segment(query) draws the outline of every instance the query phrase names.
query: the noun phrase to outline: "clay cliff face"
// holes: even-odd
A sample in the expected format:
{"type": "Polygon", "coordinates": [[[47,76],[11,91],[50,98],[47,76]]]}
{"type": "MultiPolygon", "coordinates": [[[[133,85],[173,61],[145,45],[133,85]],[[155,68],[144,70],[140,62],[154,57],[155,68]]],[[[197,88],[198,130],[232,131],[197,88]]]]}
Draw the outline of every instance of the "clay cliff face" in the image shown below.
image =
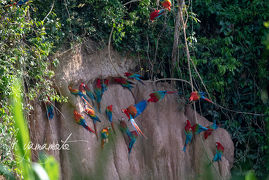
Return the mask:
{"type": "MultiPolygon", "coordinates": [[[[158,180],[169,179],[173,180],[196,179],[205,177],[209,169],[205,169],[213,157],[216,150],[215,143],[217,141],[221,142],[225,148],[224,155],[221,162],[215,163],[211,170],[215,177],[214,179],[227,178],[230,176],[230,172],[233,162],[234,148],[233,143],[228,132],[221,128],[214,132],[206,141],[202,141],[202,135],[196,136],[188,147],[185,153],[182,150],[185,139],[184,129],[186,120],[189,119],[193,125],[195,122],[195,115],[200,124],[206,126],[212,124],[210,122],[192,110],[190,105],[186,105],[180,101],[178,95],[169,95],[159,102],[149,104],[145,111],[141,115],[136,118],[136,122],[144,133],[146,138],[139,136],[129,157],[128,154],[128,140],[121,132],[118,127],[119,121],[122,117],[126,119],[125,115],[121,113],[121,108],[125,108],[144,99],[148,99],[151,92],[157,90],[173,90],[170,85],[165,83],[154,85],[150,82],[145,82],[145,85],[137,84],[133,90],[133,94],[119,85],[112,84],[104,94],[101,103],[101,114],[97,113],[102,122],[97,124],[99,136],[99,140],[97,141],[95,134],[87,132],[82,126],[75,123],[73,113],[74,107],[80,112],[84,111],[83,104],[80,98],[70,94],[67,86],[72,83],[73,87],[77,89],[81,82],[85,82],[90,88],[97,77],[102,78],[118,76],[110,61],[106,50],[97,50],[93,43],[88,43],[62,55],[60,58],[60,64],[56,71],[55,82],[58,86],[59,93],[68,97],[68,103],[60,104],[55,104],[57,109],[53,120],[49,121],[47,120],[43,104],[34,103],[35,109],[31,116],[30,123],[30,131],[32,142],[41,144],[62,143],[71,134],[68,140],[69,150],[49,151],[50,154],[54,155],[61,165],[61,179],[67,180],[76,179],[104,179],[108,180],[127,179],[132,179],[136,180],[147,179],[158,180]],[[116,134],[113,133],[103,150],[101,148],[100,135],[101,129],[110,125],[109,121],[106,119],[104,110],[109,104],[113,104],[113,119],[116,129],[116,134]]],[[[132,59],[120,56],[118,53],[112,52],[112,59],[115,66],[120,73],[124,73],[135,66],[132,59]]],[[[89,126],[93,128],[92,120],[82,113],[86,119],[89,126]]],[[[33,159],[37,158],[37,152],[33,150],[33,159]]],[[[128,127],[132,128],[127,120],[128,127]]]]}

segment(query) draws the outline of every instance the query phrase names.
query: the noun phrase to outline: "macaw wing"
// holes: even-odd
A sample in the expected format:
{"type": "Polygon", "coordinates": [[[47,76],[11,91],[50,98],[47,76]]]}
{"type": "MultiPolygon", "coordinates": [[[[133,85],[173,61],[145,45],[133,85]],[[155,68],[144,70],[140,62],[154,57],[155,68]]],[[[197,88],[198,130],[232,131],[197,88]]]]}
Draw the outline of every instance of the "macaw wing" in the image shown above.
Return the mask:
{"type": "Polygon", "coordinates": [[[145,100],[142,101],[134,105],[137,111],[137,112],[134,118],[135,118],[143,112],[147,106],[147,101],[145,100]]]}

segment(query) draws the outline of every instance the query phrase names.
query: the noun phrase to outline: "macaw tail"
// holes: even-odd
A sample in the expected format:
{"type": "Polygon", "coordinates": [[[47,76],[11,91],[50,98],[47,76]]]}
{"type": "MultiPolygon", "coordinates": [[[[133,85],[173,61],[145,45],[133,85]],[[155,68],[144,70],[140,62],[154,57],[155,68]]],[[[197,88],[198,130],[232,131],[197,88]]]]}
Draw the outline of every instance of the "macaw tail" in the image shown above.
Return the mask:
{"type": "Polygon", "coordinates": [[[96,123],[94,123],[94,132],[97,138],[98,141],[98,137],[97,130],[96,123]]]}
{"type": "Polygon", "coordinates": [[[101,148],[103,149],[104,148],[105,140],[103,138],[101,141],[101,148]]]}
{"type": "Polygon", "coordinates": [[[97,107],[99,114],[101,111],[101,106],[100,102],[97,102],[97,107]]]}
{"type": "Polygon", "coordinates": [[[88,98],[86,98],[82,96],[81,97],[83,101],[85,105],[86,103],[90,108],[94,109],[93,108],[89,103],[87,99],[88,98]]]}
{"type": "Polygon", "coordinates": [[[165,93],[169,94],[173,94],[178,92],[176,91],[168,91],[165,93]]]}
{"type": "Polygon", "coordinates": [[[130,154],[134,144],[136,142],[136,138],[132,138],[130,141],[128,148],[128,154],[130,154]]]}
{"type": "Polygon", "coordinates": [[[213,103],[212,102],[211,100],[207,98],[202,98],[205,100],[209,102],[209,103],[213,103]]]}
{"type": "Polygon", "coordinates": [[[133,118],[129,121],[131,121],[131,123],[135,129],[136,129],[137,133],[142,135],[146,138],[142,131],[141,130],[136,123],[133,118]]]}
{"type": "Polygon", "coordinates": [[[136,80],[138,80],[141,84],[145,85],[141,79],[140,78],[136,78],[136,80]]]}
{"type": "Polygon", "coordinates": [[[114,133],[116,133],[114,126],[114,124],[115,123],[111,122],[111,126],[114,133]]]}
{"type": "Polygon", "coordinates": [[[90,128],[90,127],[85,124],[83,125],[82,126],[90,132],[95,133],[95,131],[90,128]]]}
{"type": "Polygon", "coordinates": [[[49,104],[45,107],[47,107],[47,116],[49,120],[53,119],[54,115],[53,106],[49,104]]]}
{"type": "Polygon", "coordinates": [[[183,148],[183,151],[186,152],[186,143],[183,148]]]}

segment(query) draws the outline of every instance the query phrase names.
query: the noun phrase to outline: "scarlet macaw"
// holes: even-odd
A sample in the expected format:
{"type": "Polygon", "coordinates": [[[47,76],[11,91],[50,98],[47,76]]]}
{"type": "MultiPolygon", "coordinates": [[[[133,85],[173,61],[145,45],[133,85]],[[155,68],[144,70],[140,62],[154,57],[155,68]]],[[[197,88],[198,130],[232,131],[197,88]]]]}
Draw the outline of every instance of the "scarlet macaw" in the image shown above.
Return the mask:
{"type": "Polygon", "coordinates": [[[149,102],[157,102],[165,97],[166,94],[173,94],[178,92],[175,91],[157,91],[150,94],[150,99],[146,100],[149,102]]]}
{"type": "Polygon", "coordinates": [[[184,147],[183,150],[185,153],[186,149],[187,144],[191,143],[192,138],[193,136],[192,127],[189,120],[188,121],[187,119],[186,124],[184,131],[186,136],[184,147]]]}
{"type": "Polygon", "coordinates": [[[87,124],[83,116],[80,114],[75,110],[74,109],[74,114],[75,120],[77,123],[81,125],[90,132],[95,133],[88,125],[87,127],[87,124]]]}
{"type": "Polygon", "coordinates": [[[70,86],[68,86],[68,88],[71,94],[76,95],[78,95],[82,100],[85,106],[86,103],[89,104],[87,96],[80,91],[81,90],[75,89],[74,89],[70,86]]]}
{"type": "Polygon", "coordinates": [[[100,105],[103,93],[102,88],[101,80],[98,78],[96,81],[96,85],[94,89],[96,99],[98,108],[99,113],[101,110],[101,109],[100,105]]]}
{"type": "Polygon", "coordinates": [[[96,115],[94,110],[89,108],[87,108],[86,107],[85,112],[93,121],[95,132],[97,139],[98,141],[98,138],[96,124],[97,121],[101,122],[97,115],[96,115]]]}
{"type": "Polygon", "coordinates": [[[216,153],[213,159],[213,162],[220,161],[221,161],[221,156],[222,156],[224,152],[224,148],[221,143],[217,142],[216,143],[216,149],[217,147],[216,153]]]}
{"type": "Polygon", "coordinates": [[[103,148],[105,143],[108,143],[108,139],[110,127],[105,127],[107,128],[103,128],[101,132],[101,147],[103,148]]]}
{"type": "Polygon", "coordinates": [[[128,108],[124,109],[122,109],[122,112],[125,113],[129,120],[130,120],[130,115],[134,118],[135,118],[143,112],[147,106],[147,102],[148,101],[144,100],[142,101],[141,101],[138,103],[134,105],[130,105],[128,108]]]}
{"type": "Polygon", "coordinates": [[[112,128],[115,134],[115,132],[114,125],[112,121],[112,105],[110,105],[106,107],[106,112],[105,110],[108,119],[111,124],[112,128]]]}
{"type": "Polygon", "coordinates": [[[91,91],[89,87],[85,84],[84,83],[84,88],[88,97],[91,99],[92,103],[93,105],[96,98],[95,97],[95,96],[91,91]]]}
{"type": "Polygon", "coordinates": [[[129,79],[135,79],[144,85],[143,81],[141,79],[141,75],[133,73],[125,72],[124,75],[129,79]]]}
{"type": "Polygon", "coordinates": [[[204,131],[207,131],[209,129],[202,126],[200,124],[196,124],[192,126],[193,135],[194,134],[198,134],[204,131]]]}
{"type": "Polygon", "coordinates": [[[51,102],[49,97],[47,97],[48,99],[49,100],[45,102],[45,104],[47,112],[47,116],[49,120],[53,119],[54,115],[54,110],[51,102]]]}
{"type": "Polygon", "coordinates": [[[119,77],[120,78],[114,78],[114,81],[118,83],[119,85],[120,83],[122,87],[126,88],[131,91],[131,90],[133,87],[133,85],[132,87],[133,83],[123,78],[119,77]]]}
{"type": "Polygon", "coordinates": [[[160,0],[161,4],[164,8],[169,10],[170,12],[171,8],[171,4],[170,0],[160,0]]]}
{"type": "Polygon", "coordinates": [[[200,99],[201,98],[211,103],[213,102],[204,96],[206,94],[203,92],[193,91],[195,92],[192,92],[190,97],[189,100],[192,101],[196,101],[200,99]]]}
{"type": "Polygon", "coordinates": [[[163,15],[165,11],[166,10],[162,9],[160,10],[154,10],[154,11],[150,13],[150,20],[153,21],[163,15]]]}
{"type": "Polygon", "coordinates": [[[209,126],[207,126],[208,130],[204,132],[204,138],[207,139],[209,135],[210,136],[212,134],[213,130],[219,129],[217,128],[220,127],[216,124],[216,120],[214,120],[213,124],[212,124],[209,126]]]}

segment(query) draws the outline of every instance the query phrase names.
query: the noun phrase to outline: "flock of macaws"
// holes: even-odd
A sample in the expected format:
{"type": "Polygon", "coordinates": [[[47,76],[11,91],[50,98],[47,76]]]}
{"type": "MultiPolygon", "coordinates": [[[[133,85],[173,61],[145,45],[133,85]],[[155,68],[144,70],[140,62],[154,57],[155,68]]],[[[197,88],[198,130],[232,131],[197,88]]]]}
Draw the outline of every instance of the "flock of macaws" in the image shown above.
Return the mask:
{"type": "MultiPolygon", "coordinates": [[[[90,132],[95,134],[98,141],[98,137],[96,124],[101,121],[95,112],[97,111],[101,112],[101,104],[102,97],[104,93],[107,89],[110,83],[114,83],[119,84],[124,88],[126,88],[131,91],[134,86],[131,80],[136,80],[144,85],[140,75],[126,72],[125,74],[126,78],[119,77],[115,77],[108,79],[96,79],[93,92],[90,89],[85,83],[81,83],[78,89],[74,89],[70,86],[68,86],[70,93],[74,95],[79,96],[82,101],[84,105],[84,113],[90,117],[93,121],[94,129],[92,129],[88,126],[84,117],[76,110],[74,110],[74,117],[76,122],[90,132]],[[96,108],[95,103],[97,106],[96,108]]],[[[137,104],[131,105],[126,108],[121,109],[122,113],[124,113],[134,128],[134,131],[130,131],[125,121],[120,120],[120,128],[124,134],[128,136],[129,141],[128,150],[128,154],[130,155],[133,146],[138,136],[141,135],[145,136],[135,121],[136,116],[137,117],[142,113],[143,113],[149,103],[154,103],[158,102],[164,98],[168,94],[174,94],[178,91],[156,91],[149,94],[149,99],[140,101],[137,104]]],[[[199,124],[194,124],[193,127],[188,119],[184,130],[186,138],[183,150],[185,153],[187,145],[191,143],[193,136],[204,132],[204,139],[206,139],[212,134],[214,130],[218,129],[219,125],[217,125],[215,120],[210,126],[204,127],[199,124]]],[[[101,147],[103,148],[105,143],[107,143],[111,128],[115,134],[115,129],[112,116],[112,111],[113,105],[106,106],[105,113],[107,118],[111,125],[111,127],[106,127],[101,130],[101,147]]],[[[208,102],[212,103],[212,101],[205,97],[205,93],[203,92],[194,91],[190,95],[189,102],[196,101],[202,99],[208,102]]],[[[224,150],[224,147],[217,141],[217,149],[216,154],[213,159],[213,161],[220,161],[224,150]]],[[[45,103],[47,111],[47,116],[49,120],[53,119],[54,114],[52,105],[48,96],[48,100],[45,103]]]]}

